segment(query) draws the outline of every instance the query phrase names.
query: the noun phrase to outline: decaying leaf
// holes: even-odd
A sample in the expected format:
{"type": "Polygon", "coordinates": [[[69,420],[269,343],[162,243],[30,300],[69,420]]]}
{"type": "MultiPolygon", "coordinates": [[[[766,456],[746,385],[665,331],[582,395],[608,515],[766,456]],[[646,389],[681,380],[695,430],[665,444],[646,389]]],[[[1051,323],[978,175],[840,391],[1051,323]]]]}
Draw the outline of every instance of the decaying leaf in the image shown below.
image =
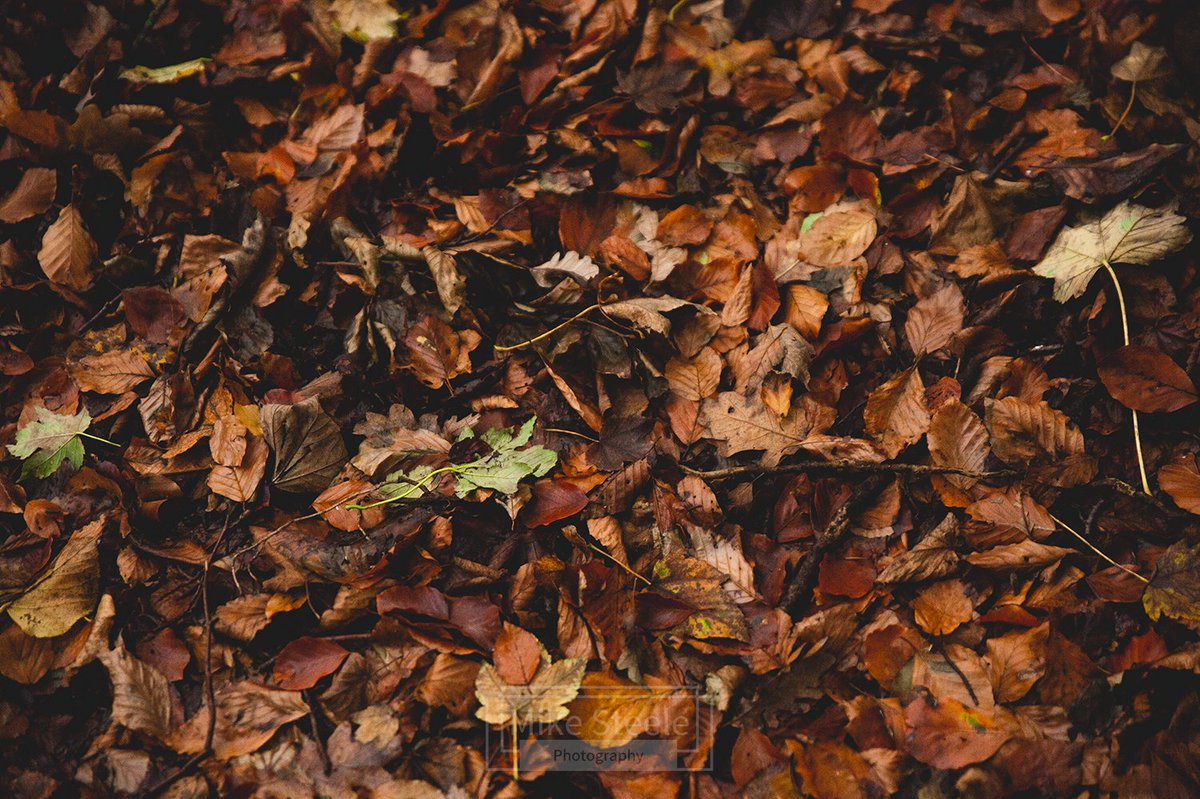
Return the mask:
{"type": "Polygon", "coordinates": [[[260,410],[263,433],[275,456],[275,462],[272,483],[282,490],[293,492],[318,492],[326,489],[349,457],[339,427],[322,409],[317,398],[313,397],[293,405],[267,404],[260,410]]]}
{"type": "Polygon", "coordinates": [[[1143,604],[1150,619],[1157,620],[1165,615],[1195,629],[1200,629],[1200,547],[1195,547],[1184,541],[1178,541],[1170,546],[1159,558],[1152,578],[1143,595],[1143,604]]]}
{"type": "Polygon", "coordinates": [[[8,615],[30,636],[41,638],[55,637],[66,633],[82,618],[95,609],[99,593],[100,572],[98,543],[104,528],[104,519],[90,523],[74,532],[48,566],[7,608],[8,615]]]}
{"type": "Polygon", "coordinates": [[[1152,209],[1126,201],[1113,208],[1097,221],[1087,224],[1063,229],[1043,259],[1033,270],[1038,274],[1055,280],[1054,298],[1062,303],[1083,293],[1094,275],[1107,264],[1148,265],[1178,250],[1192,238],[1184,219],[1171,208],[1152,209]]]}
{"type": "Polygon", "coordinates": [[[503,680],[492,664],[486,663],[481,667],[475,685],[475,692],[480,704],[475,714],[480,720],[497,725],[507,725],[515,719],[518,724],[551,723],[565,718],[569,711],[567,705],[577,696],[587,663],[585,659],[572,657],[555,662],[540,644],[540,660],[535,674],[528,683],[513,685],[503,680]]]}

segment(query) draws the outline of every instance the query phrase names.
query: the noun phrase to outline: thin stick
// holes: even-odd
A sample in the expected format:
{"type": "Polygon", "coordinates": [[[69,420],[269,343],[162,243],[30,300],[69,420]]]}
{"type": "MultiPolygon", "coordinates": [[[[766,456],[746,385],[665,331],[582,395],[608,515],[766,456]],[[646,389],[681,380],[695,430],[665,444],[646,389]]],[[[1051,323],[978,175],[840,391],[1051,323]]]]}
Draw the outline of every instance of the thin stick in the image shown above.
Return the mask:
{"type": "Polygon", "coordinates": [[[585,540],[590,549],[611,561],[630,575],[639,580],[648,586],[652,585],[651,581],[646,578],[635,571],[631,567],[617,559],[613,556],[594,544],[585,540]]]}
{"type": "Polygon", "coordinates": [[[1131,110],[1136,96],[1137,83],[1135,80],[1131,85],[1131,93],[1127,104],[1123,112],[1115,124],[1111,132],[1107,135],[1102,137],[1102,140],[1107,140],[1112,138],[1122,126],[1131,110]]]}
{"type": "Polygon", "coordinates": [[[529,346],[542,340],[552,335],[556,332],[601,307],[598,303],[586,308],[563,322],[532,338],[514,345],[506,346],[494,345],[493,349],[498,352],[506,352],[515,350],[529,346]]]}
{"type": "Polygon", "coordinates": [[[680,469],[689,474],[709,479],[723,479],[745,475],[777,474],[820,472],[874,473],[886,473],[920,475],[947,474],[961,475],[979,480],[1012,476],[1016,473],[1008,470],[984,472],[976,472],[959,468],[917,464],[895,463],[879,463],[871,461],[837,460],[833,461],[814,461],[779,465],[774,467],[754,466],[741,466],[707,471],[699,470],[680,464],[680,469]]]}
{"type": "MultiPolygon", "coordinates": [[[[1149,484],[1140,435],[1139,417],[1137,411],[1131,409],[1135,448],[1143,491],[1148,495],[1152,493],[1149,484]]],[[[1122,326],[1124,344],[1129,347],[1130,341],[1127,312],[1122,288],[1114,269],[1106,258],[1102,262],[1114,285],[1117,295],[1122,326]]]]}
{"type": "Polygon", "coordinates": [[[116,447],[120,447],[121,445],[110,440],[85,432],[80,431],[76,433],[76,435],[100,442],[116,447]]]}
{"type": "Polygon", "coordinates": [[[350,504],[343,506],[347,509],[362,510],[369,509],[395,502],[405,498],[420,489],[434,477],[445,473],[454,471],[460,467],[454,465],[441,467],[432,471],[419,481],[415,483],[404,492],[388,498],[372,503],[366,505],[350,504]]]}
{"type": "Polygon", "coordinates": [[[1052,520],[1069,532],[1097,555],[1110,564],[1126,572],[1145,584],[1149,584],[1150,580],[1116,561],[1093,545],[1088,539],[1054,515],[1050,514],[1052,520]]]}

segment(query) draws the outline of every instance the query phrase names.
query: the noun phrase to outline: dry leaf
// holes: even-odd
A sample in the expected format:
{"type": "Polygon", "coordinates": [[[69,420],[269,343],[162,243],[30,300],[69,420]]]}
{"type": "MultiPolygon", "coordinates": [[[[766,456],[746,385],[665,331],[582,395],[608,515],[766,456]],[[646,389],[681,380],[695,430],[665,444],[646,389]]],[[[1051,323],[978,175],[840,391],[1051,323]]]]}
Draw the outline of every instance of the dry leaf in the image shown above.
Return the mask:
{"type": "Polygon", "coordinates": [[[938,351],[950,343],[953,336],[961,330],[965,312],[963,295],[955,283],[949,283],[932,294],[918,301],[909,312],[905,325],[905,334],[912,350],[917,356],[938,351]]]}
{"type": "Polygon", "coordinates": [[[77,209],[72,205],[67,205],[60,212],[56,220],[46,229],[37,259],[48,279],[52,282],[80,292],[88,290],[93,284],[95,277],[92,268],[97,258],[97,245],[87,230],[77,209]]]}
{"type": "Polygon", "coordinates": [[[924,385],[915,366],[905,370],[880,386],[869,396],[864,413],[865,428],[886,455],[894,458],[905,448],[919,440],[928,429],[931,421],[926,400],[924,385]]]}
{"type": "Polygon", "coordinates": [[[49,638],[65,634],[81,619],[95,609],[99,591],[100,570],[99,566],[98,543],[104,528],[104,519],[99,519],[75,531],[47,568],[30,587],[8,606],[7,613],[30,637],[49,638]]]}
{"type": "Polygon", "coordinates": [[[0,204],[0,221],[13,224],[44,213],[53,203],[57,187],[57,174],[55,170],[43,168],[32,168],[24,171],[17,185],[0,204]]]}
{"type": "Polygon", "coordinates": [[[272,483],[280,489],[291,492],[319,492],[327,488],[348,458],[339,426],[321,408],[317,398],[313,397],[293,405],[268,404],[262,407],[260,413],[264,437],[274,453],[275,461],[272,483]]]}

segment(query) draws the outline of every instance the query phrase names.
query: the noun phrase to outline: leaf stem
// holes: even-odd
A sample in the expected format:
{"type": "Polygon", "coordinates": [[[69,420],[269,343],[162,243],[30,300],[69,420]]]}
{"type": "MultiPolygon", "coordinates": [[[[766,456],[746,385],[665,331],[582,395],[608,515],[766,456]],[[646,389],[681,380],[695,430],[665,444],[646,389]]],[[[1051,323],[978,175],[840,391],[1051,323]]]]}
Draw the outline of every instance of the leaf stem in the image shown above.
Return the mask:
{"type": "Polygon", "coordinates": [[[347,509],[362,510],[369,509],[392,503],[408,497],[424,486],[434,477],[445,473],[458,471],[461,467],[453,464],[432,471],[401,493],[376,502],[364,505],[356,504],[350,504],[343,506],[347,509]]]}
{"type": "Polygon", "coordinates": [[[120,447],[121,445],[105,438],[81,431],[76,434],[80,436],[116,447],[120,447]]]}
{"type": "Polygon", "coordinates": [[[1116,134],[1123,124],[1131,111],[1136,97],[1137,83],[1135,80],[1131,85],[1131,90],[1128,102],[1124,110],[1116,122],[1111,132],[1107,135],[1102,137],[1102,140],[1106,141],[1112,138],[1116,134]]]}
{"type": "Polygon", "coordinates": [[[595,310],[601,307],[598,302],[586,308],[563,322],[532,338],[514,345],[505,346],[499,345],[494,345],[493,349],[498,352],[506,352],[515,350],[526,347],[545,339],[561,329],[580,319],[595,310]]]}
{"type": "Polygon", "coordinates": [[[1051,519],[1075,537],[1097,555],[1110,564],[1126,572],[1138,580],[1146,584],[1151,583],[1148,579],[1122,564],[1119,563],[1093,545],[1082,535],[1053,514],[1049,514],[1051,519]]]}
{"type": "MultiPolygon", "coordinates": [[[[1129,346],[1130,340],[1127,310],[1122,288],[1115,271],[1108,259],[1104,259],[1102,263],[1112,281],[1116,291],[1122,325],[1123,338],[1125,346],[1129,346]]],[[[1138,412],[1131,409],[1134,441],[1140,476],[1143,491],[1148,495],[1152,493],[1149,484],[1140,435],[1138,412]]]]}

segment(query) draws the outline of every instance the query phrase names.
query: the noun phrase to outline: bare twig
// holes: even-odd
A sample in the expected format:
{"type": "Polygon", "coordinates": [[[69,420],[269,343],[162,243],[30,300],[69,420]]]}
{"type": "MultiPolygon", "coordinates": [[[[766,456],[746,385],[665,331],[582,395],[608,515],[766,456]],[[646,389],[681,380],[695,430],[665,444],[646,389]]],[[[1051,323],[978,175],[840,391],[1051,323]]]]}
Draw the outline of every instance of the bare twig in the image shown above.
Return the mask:
{"type": "Polygon", "coordinates": [[[880,463],[868,461],[836,460],[832,461],[810,461],[767,467],[760,465],[743,466],[712,470],[699,470],[680,464],[680,468],[688,474],[708,479],[720,479],[748,475],[805,473],[813,472],[924,475],[947,474],[959,475],[981,480],[1016,476],[1016,472],[1009,470],[978,472],[953,467],[900,463],[880,463]]]}

